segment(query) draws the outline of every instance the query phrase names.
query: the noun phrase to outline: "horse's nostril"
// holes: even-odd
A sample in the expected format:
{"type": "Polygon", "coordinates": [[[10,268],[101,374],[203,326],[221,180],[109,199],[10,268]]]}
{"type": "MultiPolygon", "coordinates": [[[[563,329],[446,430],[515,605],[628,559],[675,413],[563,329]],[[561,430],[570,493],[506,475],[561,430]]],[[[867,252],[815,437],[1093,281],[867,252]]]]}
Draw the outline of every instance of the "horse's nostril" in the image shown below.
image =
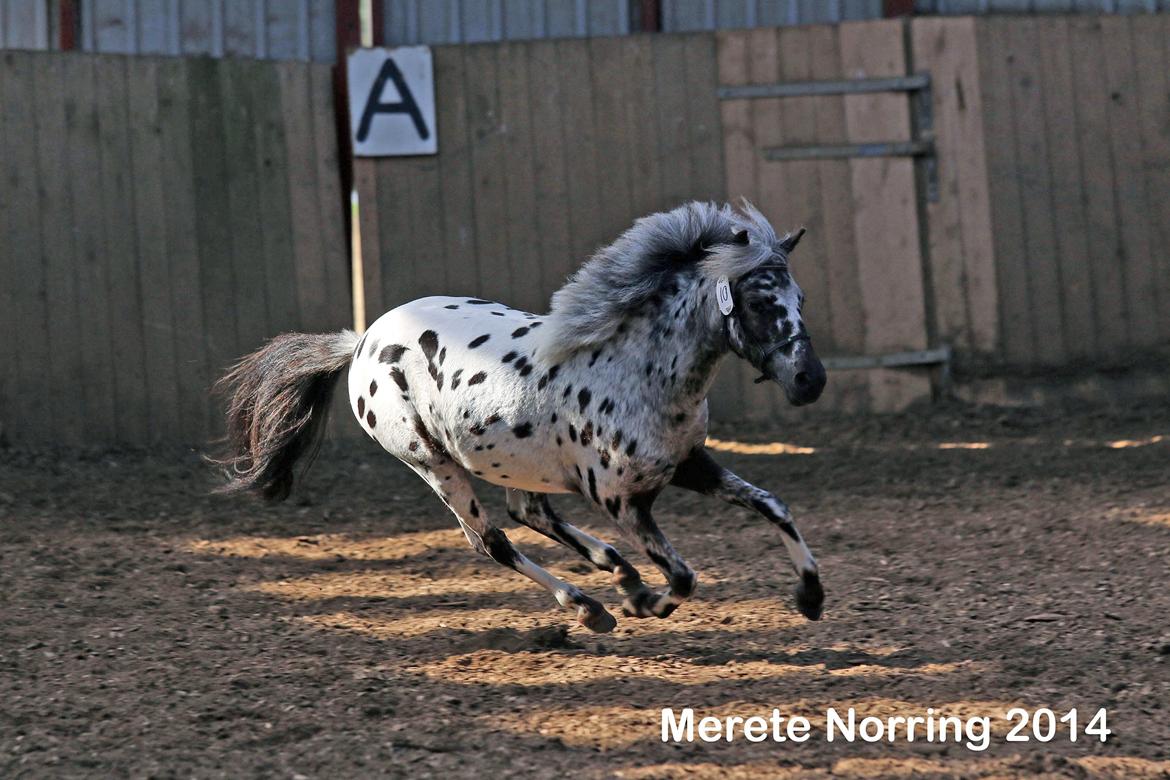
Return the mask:
{"type": "Polygon", "coordinates": [[[795,385],[800,389],[807,389],[811,383],[808,373],[803,371],[795,374],[794,381],[795,385]]]}

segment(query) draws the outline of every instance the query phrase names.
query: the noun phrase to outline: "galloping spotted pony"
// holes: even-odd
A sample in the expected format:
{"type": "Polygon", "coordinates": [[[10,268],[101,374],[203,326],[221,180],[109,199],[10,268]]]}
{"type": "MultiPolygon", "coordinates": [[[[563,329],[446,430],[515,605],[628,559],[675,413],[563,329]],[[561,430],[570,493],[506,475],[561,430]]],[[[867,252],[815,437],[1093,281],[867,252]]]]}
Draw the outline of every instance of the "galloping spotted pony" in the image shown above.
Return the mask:
{"type": "Polygon", "coordinates": [[[273,500],[288,496],[297,459],[316,453],[335,381],[349,365],[349,399],[358,421],[372,438],[421,476],[452,510],[473,549],[539,583],[593,632],[610,631],[616,620],[598,601],[538,566],[516,549],[474,496],[474,478],[505,487],[510,518],[576,551],[612,576],[626,616],[665,618],[695,591],[696,576],[657,527],[651,511],[656,496],[670,484],[755,510],[778,527],[799,578],[795,601],[806,618],[819,619],[824,598],[816,564],[782,500],[718,465],[704,447],[708,417],[707,395],[722,357],[732,351],[782,387],[792,405],[811,403],[819,397],[827,379],[801,320],[803,297],[787,262],[803,231],[780,238],[757,209],[693,203],[639,220],[613,244],[599,251],[553,296],[550,314],[536,315],[474,297],[428,297],[407,303],[381,316],[361,338],[351,331],[325,335],[284,334],[240,361],[222,381],[229,394],[229,491],[252,490],[273,500]],[[645,585],[638,571],[611,546],[569,524],[552,510],[548,494],[576,493],[601,512],[663,572],[670,586],[660,593],[645,585]]]}

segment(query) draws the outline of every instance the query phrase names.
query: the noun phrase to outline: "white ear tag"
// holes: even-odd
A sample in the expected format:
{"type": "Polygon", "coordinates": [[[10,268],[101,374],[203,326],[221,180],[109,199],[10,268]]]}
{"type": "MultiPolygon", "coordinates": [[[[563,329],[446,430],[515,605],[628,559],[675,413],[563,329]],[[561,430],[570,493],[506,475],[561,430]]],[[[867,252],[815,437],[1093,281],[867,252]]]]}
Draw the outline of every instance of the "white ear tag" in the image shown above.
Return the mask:
{"type": "Polygon", "coordinates": [[[734,308],[734,304],[728,278],[725,276],[720,276],[717,281],[716,286],[716,297],[720,312],[724,315],[730,314],[734,308]]]}

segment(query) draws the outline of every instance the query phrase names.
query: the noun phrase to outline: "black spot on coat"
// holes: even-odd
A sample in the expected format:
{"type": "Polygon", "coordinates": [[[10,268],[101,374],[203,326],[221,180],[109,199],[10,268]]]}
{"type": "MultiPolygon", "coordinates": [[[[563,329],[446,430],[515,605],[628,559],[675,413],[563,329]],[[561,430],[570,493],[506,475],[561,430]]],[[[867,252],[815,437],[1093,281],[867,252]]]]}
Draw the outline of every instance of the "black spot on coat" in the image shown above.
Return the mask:
{"type": "Polygon", "coordinates": [[[484,343],[489,340],[491,334],[484,334],[472,340],[468,345],[471,350],[480,346],[484,343]]]}

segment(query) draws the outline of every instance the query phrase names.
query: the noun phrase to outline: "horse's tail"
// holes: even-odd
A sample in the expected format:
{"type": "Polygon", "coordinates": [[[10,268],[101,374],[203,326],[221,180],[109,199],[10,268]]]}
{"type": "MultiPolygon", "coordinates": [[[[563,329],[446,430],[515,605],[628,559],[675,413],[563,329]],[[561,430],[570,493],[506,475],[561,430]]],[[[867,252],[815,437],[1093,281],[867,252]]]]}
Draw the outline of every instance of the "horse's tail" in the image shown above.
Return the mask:
{"type": "Polygon", "coordinates": [[[235,364],[216,386],[228,399],[226,440],[229,449],[222,459],[214,461],[225,468],[229,480],[218,491],[228,493],[252,491],[270,500],[284,500],[292,490],[295,463],[306,457],[302,473],[310,466],[320,447],[335,385],[341,374],[351,361],[359,337],[354,332],[346,330],[332,334],[282,334],[235,364]]]}

